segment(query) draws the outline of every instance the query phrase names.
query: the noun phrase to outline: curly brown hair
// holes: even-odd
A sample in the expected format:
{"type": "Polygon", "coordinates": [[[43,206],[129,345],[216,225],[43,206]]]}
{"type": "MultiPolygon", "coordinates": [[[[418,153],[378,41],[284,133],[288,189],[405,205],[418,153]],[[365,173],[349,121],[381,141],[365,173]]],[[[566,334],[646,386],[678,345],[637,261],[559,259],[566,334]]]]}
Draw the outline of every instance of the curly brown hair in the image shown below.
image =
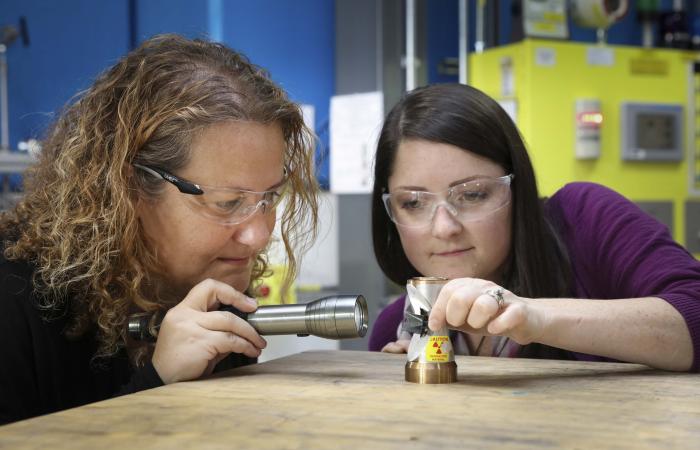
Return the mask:
{"type": "MultiPolygon", "coordinates": [[[[66,336],[75,338],[96,327],[99,341],[96,357],[114,354],[125,343],[127,315],[134,309],[153,311],[168,307],[153,286],[159,266],[156,256],[146,242],[136,215],[136,201],[139,194],[157,198],[164,187],[164,181],[132,169],[132,164],[155,165],[171,173],[185,166],[191,158],[191,141],[198,131],[212,124],[233,120],[280,125],[286,142],[285,164],[288,170],[290,188],[280,217],[282,238],[287,256],[289,284],[298,270],[295,255],[302,254],[316,236],[317,216],[317,186],[313,172],[313,135],[304,124],[301,111],[271,79],[267,72],[249,62],[246,57],[218,43],[188,39],[175,35],[160,35],[146,41],[97,78],[94,84],[68,105],[47,134],[40,159],[25,175],[25,196],[17,206],[0,217],[0,231],[5,239],[4,254],[7,259],[23,259],[35,266],[34,288],[41,306],[49,310],[69,308],[73,319],[66,336]]],[[[267,269],[265,254],[259,254],[251,278],[251,282],[259,278],[267,269]]]]}

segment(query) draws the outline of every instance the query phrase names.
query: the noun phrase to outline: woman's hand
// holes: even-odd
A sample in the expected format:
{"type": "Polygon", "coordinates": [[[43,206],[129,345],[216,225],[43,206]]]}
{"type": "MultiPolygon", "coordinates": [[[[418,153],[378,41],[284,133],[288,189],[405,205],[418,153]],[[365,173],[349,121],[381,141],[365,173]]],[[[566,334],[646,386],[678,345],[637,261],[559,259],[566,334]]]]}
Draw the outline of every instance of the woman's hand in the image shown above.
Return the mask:
{"type": "Polygon", "coordinates": [[[453,279],[444,285],[438,296],[429,316],[429,329],[437,330],[444,326],[475,334],[486,335],[504,335],[523,345],[537,341],[544,331],[544,318],[531,304],[529,299],[521,298],[489,281],[472,278],[453,279]],[[503,300],[499,302],[497,295],[487,293],[501,290],[503,300]]]}
{"type": "Polygon", "coordinates": [[[394,353],[398,354],[407,353],[408,348],[410,343],[410,340],[403,339],[399,339],[398,341],[392,342],[387,343],[381,350],[381,352],[394,353]]]}
{"type": "Polygon", "coordinates": [[[258,357],[267,342],[246,321],[227,311],[216,311],[221,304],[231,305],[243,312],[254,312],[257,308],[256,301],[235,290],[233,287],[218,281],[208,279],[196,284],[179,304],[168,311],[161,324],[152,361],[157,372],[165,384],[194,379],[212,372],[215,365],[231,353],[241,353],[251,357],[258,357]]]}

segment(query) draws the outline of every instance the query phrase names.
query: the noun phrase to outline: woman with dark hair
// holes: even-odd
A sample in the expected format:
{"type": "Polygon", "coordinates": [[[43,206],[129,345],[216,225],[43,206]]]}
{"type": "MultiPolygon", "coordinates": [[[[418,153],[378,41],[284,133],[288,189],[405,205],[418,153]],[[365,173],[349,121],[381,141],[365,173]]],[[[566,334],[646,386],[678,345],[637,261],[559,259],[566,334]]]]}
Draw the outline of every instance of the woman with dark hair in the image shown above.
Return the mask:
{"type": "MultiPolygon", "coordinates": [[[[451,328],[455,352],[463,354],[638,362],[666,370],[700,370],[700,263],[672,239],[666,228],[619,194],[594,183],[569,183],[544,202],[539,199],[533,170],[524,144],[512,120],[494,100],[471,86],[444,84],[419,88],[407,94],[388,114],[378,142],[372,203],[373,248],[380,267],[391,281],[403,286],[409,278],[420,276],[448,278],[429,315],[429,329],[451,328]]],[[[400,328],[408,303],[403,296],[384,309],[373,325],[369,350],[406,353],[411,335],[400,328]]]]}
{"type": "Polygon", "coordinates": [[[3,250],[0,266],[0,423],[34,416],[168,383],[194,379],[217,370],[253,363],[266,342],[246,321],[218,308],[226,303],[248,313],[256,309],[252,288],[267,268],[266,253],[282,196],[286,198],[279,212],[280,233],[287,254],[290,280],[295,275],[295,252],[303,250],[315,235],[317,215],[316,191],[312,168],[313,138],[303,121],[301,111],[264,71],[224,45],[168,35],[151,38],[103,74],[59,118],[48,134],[39,162],[26,174],[26,195],[14,209],[3,214],[0,223],[3,250]],[[128,318],[134,314],[164,315],[155,345],[132,340],[127,332],[128,318]]]}

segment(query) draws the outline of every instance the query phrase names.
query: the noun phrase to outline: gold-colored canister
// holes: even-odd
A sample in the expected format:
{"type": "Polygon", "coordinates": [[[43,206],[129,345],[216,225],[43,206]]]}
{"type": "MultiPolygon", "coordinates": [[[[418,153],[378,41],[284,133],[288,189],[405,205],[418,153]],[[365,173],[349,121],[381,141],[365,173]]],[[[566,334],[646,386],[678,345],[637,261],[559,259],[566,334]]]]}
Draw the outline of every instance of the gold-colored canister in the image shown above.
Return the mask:
{"type": "MultiPolygon", "coordinates": [[[[405,376],[406,381],[423,384],[438,384],[451,383],[457,381],[457,366],[454,360],[454,350],[446,326],[436,331],[427,330],[425,334],[413,334],[408,350],[405,376]]],[[[437,277],[418,277],[408,280],[407,287],[407,299],[414,314],[419,315],[423,312],[431,310],[440,291],[448,279],[437,277]]]]}

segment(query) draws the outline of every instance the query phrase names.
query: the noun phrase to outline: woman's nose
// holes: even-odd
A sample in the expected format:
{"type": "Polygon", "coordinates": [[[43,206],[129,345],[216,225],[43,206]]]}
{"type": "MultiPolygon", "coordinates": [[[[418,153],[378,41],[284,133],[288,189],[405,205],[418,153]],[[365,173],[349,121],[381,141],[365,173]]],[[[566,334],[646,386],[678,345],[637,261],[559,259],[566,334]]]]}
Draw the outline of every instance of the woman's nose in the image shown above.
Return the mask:
{"type": "Polygon", "coordinates": [[[266,204],[258,204],[258,207],[251,217],[242,223],[236,226],[236,231],[233,237],[239,242],[257,250],[265,247],[268,243],[274,228],[275,220],[275,214],[274,210],[270,211],[266,204]]]}
{"type": "Polygon", "coordinates": [[[448,207],[448,205],[438,205],[435,212],[431,226],[432,226],[432,235],[439,238],[446,238],[458,233],[462,230],[462,224],[448,207]]]}

